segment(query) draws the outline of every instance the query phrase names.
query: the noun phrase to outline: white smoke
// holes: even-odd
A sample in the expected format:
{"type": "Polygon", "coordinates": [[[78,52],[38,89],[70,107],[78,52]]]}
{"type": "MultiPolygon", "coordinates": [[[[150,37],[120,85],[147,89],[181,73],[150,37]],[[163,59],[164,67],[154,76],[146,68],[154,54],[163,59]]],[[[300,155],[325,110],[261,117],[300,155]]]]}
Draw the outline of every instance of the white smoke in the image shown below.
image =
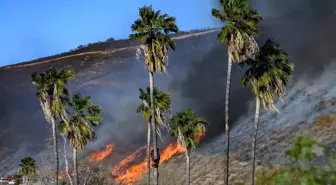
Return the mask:
{"type": "MultiPolygon", "coordinates": [[[[323,73],[313,81],[310,77],[303,76],[293,82],[292,86],[288,88],[288,91],[282,103],[279,100],[276,104],[280,111],[280,114],[268,111],[266,113],[262,108],[260,115],[260,123],[258,133],[258,140],[270,135],[273,129],[290,125],[292,126],[298,124],[303,121],[308,124],[313,122],[316,117],[323,114],[327,114],[336,113],[336,63],[332,62],[330,65],[326,66],[323,73]]],[[[242,150],[239,143],[249,141],[251,141],[251,134],[255,108],[255,102],[252,100],[249,104],[249,108],[247,113],[236,121],[235,126],[231,131],[231,148],[232,152],[238,152],[242,150]]],[[[225,148],[225,134],[223,134],[216,138],[208,145],[202,147],[197,151],[207,154],[219,154],[224,152],[225,148]]],[[[235,102],[231,102],[233,105],[235,102]]]]}

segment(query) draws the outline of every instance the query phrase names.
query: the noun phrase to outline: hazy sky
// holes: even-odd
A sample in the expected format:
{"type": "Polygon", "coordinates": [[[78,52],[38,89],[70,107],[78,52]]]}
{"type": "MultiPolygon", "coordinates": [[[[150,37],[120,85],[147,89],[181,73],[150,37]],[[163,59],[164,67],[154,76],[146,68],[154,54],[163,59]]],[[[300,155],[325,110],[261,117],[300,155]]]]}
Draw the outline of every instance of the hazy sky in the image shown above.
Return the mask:
{"type": "Polygon", "coordinates": [[[199,28],[219,26],[213,20],[211,16],[212,0],[112,0],[0,0],[0,66],[31,60],[41,57],[59,53],[73,49],[82,44],[86,44],[90,42],[103,41],[113,36],[116,39],[127,38],[130,32],[130,26],[138,16],[138,8],[144,5],[153,5],[154,10],[159,10],[177,18],[177,23],[181,30],[187,30],[199,28]]]}

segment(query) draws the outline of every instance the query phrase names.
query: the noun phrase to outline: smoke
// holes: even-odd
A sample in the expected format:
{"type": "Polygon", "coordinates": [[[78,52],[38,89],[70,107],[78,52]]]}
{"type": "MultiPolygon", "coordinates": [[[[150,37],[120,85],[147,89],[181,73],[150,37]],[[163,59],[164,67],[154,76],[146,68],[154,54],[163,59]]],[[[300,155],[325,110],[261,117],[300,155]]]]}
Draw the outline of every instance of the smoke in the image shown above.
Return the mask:
{"type": "MultiPolygon", "coordinates": [[[[226,46],[219,44],[216,38],[216,32],[206,35],[177,41],[177,50],[170,53],[167,74],[155,74],[155,83],[157,87],[171,94],[173,114],[188,108],[194,109],[198,115],[204,117],[210,123],[206,137],[207,141],[224,132],[224,99],[227,64],[226,46]]],[[[253,5],[259,10],[265,18],[261,27],[261,34],[258,38],[258,42],[262,45],[270,37],[280,44],[289,55],[296,67],[293,86],[304,76],[304,81],[312,81],[319,78],[324,73],[327,66],[334,61],[336,53],[334,49],[336,27],[334,23],[336,20],[334,11],[336,7],[335,2],[331,0],[325,0],[323,4],[313,0],[306,1],[292,0],[280,1],[256,0],[253,5]]],[[[145,144],[147,125],[143,118],[135,113],[136,107],[140,102],[138,89],[148,87],[148,73],[144,70],[142,62],[135,62],[133,51],[122,56],[118,59],[107,59],[104,71],[109,70],[108,75],[102,76],[98,79],[103,85],[85,86],[78,88],[74,84],[71,88],[72,92],[81,92],[85,95],[92,96],[93,102],[103,107],[103,123],[96,128],[97,140],[88,146],[89,150],[95,150],[109,143],[116,143],[115,151],[126,152],[133,150],[145,144]],[[108,64],[120,62],[120,66],[115,69],[108,64]]],[[[31,87],[29,80],[16,78],[3,75],[1,79],[3,86],[3,91],[10,99],[0,99],[0,103],[6,105],[6,109],[0,112],[0,121],[5,123],[10,122],[15,124],[0,131],[1,147],[19,146],[19,140],[14,140],[16,133],[20,133],[20,139],[35,143],[44,143],[46,135],[45,128],[50,126],[45,121],[34,93],[35,87],[31,87]],[[22,88],[29,88],[29,94],[21,96],[12,96],[13,90],[6,90],[9,85],[23,83],[22,88]]],[[[249,110],[249,103],[253,97],[249,89],[242,89],[240,83],[240,76],[243,70],[234,65],[232,71],[232,79],[230,109],[230,117],[231,123],[239,123],[249,110]]],[[[20,151],[20,157],[33,153],[20,151]]],[[[25,68],[23,70],[31,74],[33,69],[25,68]]],[[[160,147],[172,139],[167,137],[160,147]]],[[[333,79],[323,78],[326,84],[333,79]]],[[[214,1],[214,8],[218,7],[218,1],[214,1]]],[[[14,72],[21,73],[22,68],[14,72]]],[[[217,20],[213,19],[214,23],[219,24],[217,20]]],[[[57,63],[61,66],[65,64],[57,63]]]]}
{"type": "MultiPolygon", "coordinates": [[[[290,58],[294,63],[296,67],[294,77],[294,83],[302,76],[306,76],[308,81],[318,77],[323,73],[323,69],[334,59],[336,54],[333,50],[336,39],[335,33],[336,27],[333,23],[336,19],[335,14],[330,10],[335,10],[336,6],[335,1],[327,1],[317,5],[316,1],[294,1],[286,2],[277,0],[272,2],[260,1],[255,1],[254,4],[263,15],[264,19],[261,26],[261,35],[258,37],[258,41],[262,46],[267,38],[272,38],[281,45],[284,50],[289,54],[290,58]],[[299,11],[297,7],[309,7],[309,9],[304,8],[299,11]]],[[[200,59],[188,70],[186,79],[176,79],[173,86],[180,91],[185,98],[193,99],[199,105],[197,109],[199,113],[210,121],[210,127],[208,135],[212,136],[220,133],[224,131],[224,99],[227,64],[226,48],[222,46],[217,46],[207,55],[200,59]]],[[[240,76],[243,71],[234,65],[231,87],[230,116],[231,123],[235,123],[238,118],[245,114],[247,109],[249,100],[253,97],[250,92],[250,89],[242,89],[240,83],[240,76]]],[[[219,8],[217,0],[213,6],[219,8]]]]}
{"type": "MultiPolygon", "coordinates": [[[[288,126],[297,126],[294,130],[299,131],[302,121],[305,125],[313,123],[317,116],[325,114],[335,114],[336,102],[336,82],[330,79],[336,79],[336,63],[332,62],[322,70],[322,74],[312,80],[308,77],[299,77],[294,86],[288,88],[287,94],[282,103],[279,100],[276,104],[280,111],[279,113],[268,111],[266,112],[262,107],[260,114],[259,126],[257,139],[260,144],[269,147],[269,151],[258,151],[258,155],[262,157],[263,161],[279,163],[281,159],[281,155],[283,154],[282,147],[269,142],[273,129],[288,126]]],[[[236,126],[231,133],[231,151],[235,153],[241,153],[243,158],[248,159],[252,130],[252,119],[254,115],[255,107],[255,102],[250,100],[248,111],[237,120],[236,126]]],[[[225,136],[218,136],[212,143],[201,148],[197,151],[206,155],[223,153],[226,148],[217,146],[224,146],[225,140],[225,136]]],[[[289,135],[292,133],[284,133],[289,135]]]]}
{"type": "MultiPolygon", "coordinates": [[[[103,107],[104,119],[102,125],[97,130],[97,140],[88,147],[93,150],[99,146],[101,147],[111,142],[116,143],[115,151],[126,152],[124,146],[128,146],[126,151],[130,151],[130,148],[136,149],[146,144],[147,132],[147,122],[142,118],[141,114],[136,114],[136,108],[142,102],[139,98],[139,88],[145,88],[149,85],[148,72],[144,68],[142,61],[135,61],[133,57],[128,57],[127,61],[123,61],[127,66],[125,72],[114,75],[106,76],[99,79],[100,81],[109,82],[113,84],[121,84],[108,88],[102,87],[85,90],[85,94],[92,95],[93,101],[103,107]]],[[[188,98],[182,96],[180,90],[171,86],[174,80],[185,78],[186,72],[193,65],[192,61],[197,58],[201,58],[215,47],[215,39],[213,34],[200,37],[195,37],[191,39],[181,41],[177,41],[177,50],[169,55],[169,64],[167,68],[167,73],[155,74],[155,85],[163,91],[167,92],[171,95],[172,105],[172,110],[173,114],[186,109],[195,107],[198,103],[188,98]]],[[[167,137],[163,137],[163,143],[160,142],[162,147],[171,141],[172,138],[167,137]]],[[[129,54],[134,56],[135,52],[129,54]]],[[[168,132],[163,130],[163,134],[168,132]]]]}

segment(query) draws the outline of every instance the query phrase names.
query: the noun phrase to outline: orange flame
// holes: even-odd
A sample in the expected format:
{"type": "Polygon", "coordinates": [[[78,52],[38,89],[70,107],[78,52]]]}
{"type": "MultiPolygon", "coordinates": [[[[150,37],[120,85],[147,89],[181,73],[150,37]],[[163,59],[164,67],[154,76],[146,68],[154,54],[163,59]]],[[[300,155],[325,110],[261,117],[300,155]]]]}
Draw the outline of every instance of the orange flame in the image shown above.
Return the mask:
{"type": "Polygon", "coordinates": [[[206,130],[202,131],[201,131],[194,134],[195,139],[199,142],[200,141],[204,138],[204,135],[206,130]]]}
{"type": "MultiPolygon", "coordinates": [[[[125,170],[124,172],[119,172],[116,178],[116,181],[120,182],[123,184],[131,184],[138,180],[138,179],[146,173],[147,169],[147,160],[145,159],[144,161],[139,164],[133,165],[125,170]]],[[[160,157],[160,164],[168,160],[176,154],[185,151],[183,147],[177,144],[170,144],[161,152],[160,157]]],[[[131,158],[132,158],[134,154],[133,154],[126,159],[131,158]]],[[[114,171],[114,174],[116,174],[116,171],[114,171]]],[[[125,164],[122,165],[126,165],[126,162],[125,164]]]]}
{"type": "Polygon", "coordinates": [[[104,150],[100,152],[96,152],[91,155],[91,159],[95,162],[97,163],[102,160],[109,156],[111,153],[115,145],[114,144],[110,144],[106,146],[105,150],[104,150]]]}
{"type": "MultiPolygon", "coordinates": [[[[63,179],[67,177],[67,175],[66,171],[62,171],[64,172],[60,172],[58,178],[59,179],[63,179]]],[[[74,175],[74,171],[72,168],[69,172],[70,176],[73,176],[74,175]]]]}
{"type": "Polygon", "coordinates": [[[141,150],[146,149],[146,146],[145,146],[143,147],[142,147],[135,152],[133,153],[129,156],[120,162],[112,171],[112,175],[115,175],[113,176],[117,175],[118,172],[123,168],[130,162],[134,160],[138,151],[141,150]]]}
{"type": "Polygon", "coordinates": [[[160,157],[160,164],[168,160],[176,154],[179,153],[184,152],[185,150],[181,145],[175,144],[170,144],[161,152],[160,157]]]}

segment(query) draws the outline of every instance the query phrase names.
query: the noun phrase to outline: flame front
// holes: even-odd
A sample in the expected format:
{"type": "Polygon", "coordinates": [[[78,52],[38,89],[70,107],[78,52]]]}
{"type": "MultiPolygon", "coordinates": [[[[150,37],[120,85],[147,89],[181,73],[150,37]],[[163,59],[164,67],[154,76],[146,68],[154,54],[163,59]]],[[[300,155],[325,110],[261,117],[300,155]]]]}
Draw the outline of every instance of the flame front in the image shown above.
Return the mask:
{"type": "Polygon", "coordinates": [[[106,146],[105,150],[104,150],[100,152],[96,152],[91,155],[91,159],[95,162],[97,163],[102,160],[109,156],[111,153],[115,145],[114,144],[110,144],[106,146]]]}
{"type": "Polygon", "coordinates": [[[185,150],[181,145],[175,144],[170,144],[161,152],[160,157],[160,164],[168,160],[176,154],[179,153],[184,152],[185,150]]]}
{"type": "MultiPolygon", "coordinates": [[[[117,177],[116,178],[116,182],[117,181],[123,184],[131,184],[135,182],[142,176],[146,173],[147,169],[147,159],[146,159],[142,162],[139,164],[133,165],[126,169],[125,171],[121,172],[119,171],[121,170],[120,166],[125,166],[126,164],[134,159],[136,155],[136,152],[135,152],[124,160],[118,165],[113,169],[112,174],[117,177]]],[[[177,144],[170,144],[161,152],[160,157],[160,164],[168,160],[176,154],[185,151],[183,147],[177,144]]]]}
{"type": "Polygon", "coordinates": [[[124,168],[127,164],[135,159],[136,155],[140,149],[141,150],[146,149],[146,146],[145,146],[143,147],[142,147],[132,154],[123,160],[112,170],[112,174],[113,176],[117,176],[119,171],[124,168]]]}

